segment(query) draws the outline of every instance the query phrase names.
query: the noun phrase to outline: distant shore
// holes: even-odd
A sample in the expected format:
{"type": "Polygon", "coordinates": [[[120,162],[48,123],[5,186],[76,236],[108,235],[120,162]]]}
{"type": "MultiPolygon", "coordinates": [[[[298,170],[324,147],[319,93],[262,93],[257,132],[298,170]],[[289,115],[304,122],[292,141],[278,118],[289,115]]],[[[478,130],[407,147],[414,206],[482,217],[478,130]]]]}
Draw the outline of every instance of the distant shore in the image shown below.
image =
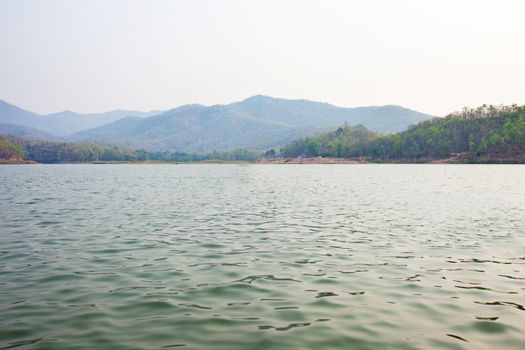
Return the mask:
{"type": "Polygon", "coordinates": [[[321,157],[301,157],[297,158],[289,158],[267,159],[260,159],[255,162],[258,164],[395,164],[399,163],[404,164],[451,164],[458,163],[457,157],[453,157],[445,159],[433,159],[413,161],[373,161],[361,159],[349,158],[321,157]]]}
{"type": "Polygon", "coordinates": [[[38,163],[30,160],[18,160],[20,159],[12,160],[0,159],[0,164],[36,164],[38,163]]]}
{"type": "Polygon", "coordinates": [[[257,164],[525,164],[525,159],[519,158],[514,159],[512,158],[481,158],[475,159],[461,158],[455,155],[448,158],[434,159],[427,158],[411,160],[407,159],[403,160],[371,160],[346,158],[324,157],[287,158],[267,159],[260,159],[255,162],[257,164]]]}
{"type": "Polygon", "coordinates": [[[0,160],[0,165],[12,165],[35,164],[44,164],[48,165],[61,164],[93,164],[97,165],[118,164],[146,165],[166,165],[189,164],[255,164],[257,161],[231,161],[217,160],[195,161],[184,162],[178,161],[179,162],[159,161],[97,161],[75,162],[63,162],[45,163],[41,163],[29,160],[19,160],[15,161],[9,160],[0,160]]]}
{"type": "Polygon", "coordinates": [[[239,161],[213,160],[184,162],[154,161],[106,161],[74,162],[40,163],[29,160],[0,160],[0,165],[46,164],[97,164],[101,165],[108,164],[156,165],[185,165],[226,164],[292,164],[296,165],[305,164],[351,164],[355,165],[362,164],[525,164],[525,159],[476,159],[472,160],[460,159],[453,157],[442,159],[395,160],[383,161],[345,158],[325,157],[306,157],[304,158],[288,158],[266,159],[258,159],[254,161],[239,161]]]}
{"type": "Polygon", "coordinates": [[[370,163],[365,161],[357,159],[340,158],[328,157],[316,157],[304,158],[288,158],[266,159],[260,159],[255,162],[257,164],[363,164],[370,163]]]}

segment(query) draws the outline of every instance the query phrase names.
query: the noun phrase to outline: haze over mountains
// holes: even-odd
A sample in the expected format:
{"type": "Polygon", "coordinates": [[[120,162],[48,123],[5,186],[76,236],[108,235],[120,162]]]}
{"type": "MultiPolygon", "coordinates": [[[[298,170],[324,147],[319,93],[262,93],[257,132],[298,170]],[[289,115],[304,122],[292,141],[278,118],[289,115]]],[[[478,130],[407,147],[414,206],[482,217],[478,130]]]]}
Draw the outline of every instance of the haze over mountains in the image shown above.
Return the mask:
{"type": "Polygon", "coordinates": [[[83,114],[70,111],[66,111],[44,115],[31,112],[6,102],[0,99],[0,124],[11,124],[23,126],[42,131],[56,136],[65,137],[79,131],[97,127],[109,123],[127,116],[147,117],[163,112],[161,111],[152,111],[148,112],[124,110],[115,110],[103,113],[97,113],[83,114]]]}
{"type": "MultiPolygon", "coordinates": [[[[65,112],[42,116],[0,101],[0,123],[20,125],[27,128],[17,130],[25,133],[24,137],[54,137],[58,136],[70,141],[81,141],[100,142],[153,151],[173,150],[189,152],[209,152],[215,150],[227,150],[237,148],[264,149],[281,146],[297,138],[314,134],[320,131],[333,129],[344,124],[353,125],[362,125],[373,131],[382,132],[395,132],[405,130],[408,126],[431,118],[431,116],[395,105],[349,108],[344,108],[324,103],[302,100],[281,99],[258,95],[239,102],[223,105],[206,106],[200,105],[186,105],[163,112],[144,112],[117,110],[112,112],[84,115],[72,112],[65,112]]],[[[0,125],[0,133],[7,127],[0,125]]]]}
{"type": "Polygon", "coordinates": [[[38,129],[33,128],[21,125],[0,123],[0,134],[5,135],[10,135],[19,136],[31,140],[55,141],[59,141],[63,140],[63,138],[43,131],[38,129]]]}

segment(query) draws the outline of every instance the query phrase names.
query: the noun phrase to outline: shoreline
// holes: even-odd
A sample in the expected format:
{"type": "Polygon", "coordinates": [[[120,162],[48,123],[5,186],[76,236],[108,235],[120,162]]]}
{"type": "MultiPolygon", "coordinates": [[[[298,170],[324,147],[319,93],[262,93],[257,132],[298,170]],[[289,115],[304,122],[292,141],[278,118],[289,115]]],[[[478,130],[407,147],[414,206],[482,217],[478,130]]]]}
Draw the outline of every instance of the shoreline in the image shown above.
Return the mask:
{"type": "Polygon", "coordinates": [[[40,164],[44,165],[63,164],[75,164],[98,165],[117,164],[140,165],[205,165],[209,164],[238,165],[288,165],[313,165],[317,164],[322,165],[333,165],[342,164],[349,165],[372,164],[427,164],[431,165],[462,164],[490,164],[494,165],[503,164],[511,164],[524,165],[525,161],[510,159],[488,159],[477,161],[462,160],[455,157],[440,159],[403,160],[379,161],[345,158],[336,158],[332,157],[320,158],[311,158],[290,158],[268,159],[258,159],[254,161],[236,161],[214,160],[183,162],[153,161],[103,161],[81,162],[40,163],[30,160],[12,160],[8,161],[4,160],[0,160],[0,165],[31,165],[40,164]]]}
{"type": "Polygon", "coordinates": [[[257,164],[371,164],[371,162],[366,161],[357,159],[343,158],[327,157],[323,158],[315,157],[317,158],[311,157],[307,158],[290,158],[268,159],[259,159],[254,162],[257,164]]]}
{"type": "Polygon", "coordinates": [[[0,159],[0,165],[10,165],[29,164],[39,164],[39,163],[29,160],[10,160],[0,159]]]}

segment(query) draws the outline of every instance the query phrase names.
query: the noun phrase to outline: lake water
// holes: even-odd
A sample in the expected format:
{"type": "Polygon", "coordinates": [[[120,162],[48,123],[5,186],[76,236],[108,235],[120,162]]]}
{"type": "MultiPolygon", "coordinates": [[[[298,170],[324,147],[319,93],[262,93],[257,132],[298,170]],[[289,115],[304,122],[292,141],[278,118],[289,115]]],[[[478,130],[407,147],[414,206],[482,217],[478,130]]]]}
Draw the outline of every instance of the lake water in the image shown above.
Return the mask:
{"type": "Polygon", "coordinates": [[[525,166],[467,165],[26,165],[22,166],[0,166],[0,349],[16,348],[29,349],[295,349],[525,349],[525,166]]]}

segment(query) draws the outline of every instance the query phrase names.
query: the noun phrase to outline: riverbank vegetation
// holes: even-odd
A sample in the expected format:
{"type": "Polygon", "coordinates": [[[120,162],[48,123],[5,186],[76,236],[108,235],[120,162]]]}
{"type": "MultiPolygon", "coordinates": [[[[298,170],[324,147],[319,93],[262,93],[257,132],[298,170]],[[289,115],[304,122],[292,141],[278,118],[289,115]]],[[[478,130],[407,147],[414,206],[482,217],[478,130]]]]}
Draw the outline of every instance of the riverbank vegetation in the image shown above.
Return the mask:
{"type": "Polygon", "coordinates": [[[6,140],[0,138],[0,161],[11,161],[15,162],[16,161],[20,161],[24,159],[25,152],[23,148],[20,144],[6,140]]]}
{"type": "Polygon", "coordinates": [[[0,135],[0,159],[13,161],[18,160],[34,161],[40,163],[64,163],[107,162],[197,162],[213,160],[232,161],[255,161],[260,154],[242,149],[222,152],[214,152],[207,154],[203,154],[179,152],[149,152],[142,150],[130,150],[125,148],[107,145],[84,143],[55,142],[28,140],[23,138],[7,135],[0,135]]]}
{"type": "Polygon", "coordinates": [[[282,148],[280,153],[282,157],[333,157],[356,158],[379,162],[384,161],[420,162],[438,159],[451,159],[458,162],[494,162],[525,163],[525,106],[490,106],[484,105],[475,109],[467,109],[443,117],[421,122],[405,131],[393,134],[383,135],[369,131],[361,126],[352,127],[345,126],[335,131],[297,140],[282,148]]]}
{"type": "Polygon", "coordinates": [[[148,152],[144,150],[132,150],[115,146],[89,143],[80,143],[36,141],[13,136],[0,135],[0,159],[4,162],[31,161],[43,163],[94,162],[198,162],[216,160],[231,162],[242,161],[254,161],[259,158],[274,160],[281,158],[342,158],[365,162],[430,162],[438,160],[467,163],[525,163],[525,106],[490,106],[484,105],[475,109],[465,109],[442,118],[436,118],[418,123],[405,131],[386,135],[370,131],[363,126],[343,126],[334,131],[299,139],[283,147],[279,152],[272,149],[263,153],[244,149],[203,154],[179,152],[148,152]]]}

